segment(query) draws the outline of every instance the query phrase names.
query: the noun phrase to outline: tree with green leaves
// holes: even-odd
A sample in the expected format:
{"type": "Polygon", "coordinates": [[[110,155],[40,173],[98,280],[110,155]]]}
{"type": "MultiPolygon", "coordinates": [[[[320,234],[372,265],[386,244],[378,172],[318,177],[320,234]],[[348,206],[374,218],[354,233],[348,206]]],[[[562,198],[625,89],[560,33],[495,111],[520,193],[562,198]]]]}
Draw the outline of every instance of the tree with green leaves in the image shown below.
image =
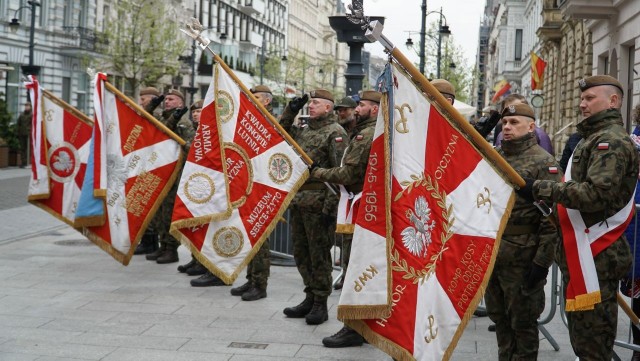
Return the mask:
{"type": "MultiPolygon", "coordinates": [[[[452,37],[448,37],[447,41],[442,41],[441,48],[440,77],[452,83],[456,90],[456,99],[462,102],[469,103],[470,99],[470,95],[474,74],[472,67],[469,66],[465,57],[461,46],[457,45],[452,37]],[[455,68],[449,67],[455,63],[455,68]]],[[[425,53],[425,71],[427,78],[432,79],[437,77],[438,31],[438,22],[432,22],[427,33],[425,53]]],[[[415,50],[419,49],[421,43],[417,42],[415,50]]]]}
{"type": "Polygon", "coordinates": [[[187,42],[180,33],[178,25],[164,2],[148,0],[121,0],[116,3],[117,7],[111,16],[105,15],[106,24],[104,37],[108,43],[103,52],[104,57],[99,69],[105,69],[115,75],[122,76],[127,84],[126,88],[136,94],[141,86],[156,86],[160,79],[166,75],[175,76],[180,68],[178,57],[186,50],[187,42]]]}

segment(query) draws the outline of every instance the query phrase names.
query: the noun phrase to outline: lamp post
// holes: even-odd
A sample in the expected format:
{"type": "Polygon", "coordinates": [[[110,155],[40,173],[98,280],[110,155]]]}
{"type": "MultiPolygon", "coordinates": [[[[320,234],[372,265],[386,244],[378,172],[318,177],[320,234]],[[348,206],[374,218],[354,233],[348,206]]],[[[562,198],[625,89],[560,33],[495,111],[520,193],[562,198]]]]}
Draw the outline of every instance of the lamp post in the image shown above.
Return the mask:
{"type": "Polygon", "coordinates": [[[29,0],[27,5],[22,6],[17,9],[14,14],[14,17],[9,25],[11,32],[15,34],[20,26],[19,18],[17,18],[17,14],[21,9],[26,8],[31,10],[31,24],[29,42],[29,64],[26,66],[22,66],[22,70],[23,74],[28,75],[38,75],[41,66],[34,66],[33,60],[34,56],[34,39],[35,27],[36,11],[36,7],[40,6],[39,2],[35,0],[29,0]]]}
{"type": "MultiPolygon", "coordinates": [[[[446,25],[446,18],[442,12],[443,10],[426,12],[426,0],[423,0],[422,9],[422,27],[420,33],[420,49],[419,53],[420,63],[420,72],[424,75],[425,61],[425,43],[427,34],[425,30],[426,26],[426,19],[428,15],[435,13],[439,14],[438,33],[437,68],[437,77],[440,78],[441,74],[441,60],[442,52],[441,54],[442,43],[446,42],[451,33],[448,25],[446,25]],[[443,23],[443,17],[445,22],[443,23]]],[[[413,47],[413,42],[410,36],[406,43],[406,47],[413,47]]]]}

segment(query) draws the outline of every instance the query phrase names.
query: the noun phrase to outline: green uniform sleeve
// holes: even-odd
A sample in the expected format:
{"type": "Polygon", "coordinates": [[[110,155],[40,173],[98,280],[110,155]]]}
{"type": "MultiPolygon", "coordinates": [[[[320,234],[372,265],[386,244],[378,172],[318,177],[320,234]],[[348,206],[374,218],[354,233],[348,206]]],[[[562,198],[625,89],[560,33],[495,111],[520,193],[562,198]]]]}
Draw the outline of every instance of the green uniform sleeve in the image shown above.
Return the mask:
{"type": "MultiPolygon", "coordinates": [[[[610,206],[609,200],[615,199],[625,176],[628,172],[629,155],[622,139],[608,139],[609,147],[605,150],[592,149],[588,150],[584,149],[580,152],[583,162],[588,162],[585,179],[581,181],[575,181],[561,182],[549,180],[542,180],[534,182],[534,197],[548,202],[562,203],[565,207],[593,212],[602,211],[610,206]]],[[[579,167],[581,163],[575,162],[571,167],[579,167]]],[[[574,158],[578,154],[574,153],[574,158]]]]}
{"type": "MultiPolygon", "coordinates": [[[[559,233],[555,226],[548,217],[541,216],[539,231],[539,241],[538,248],[534,257],[533,261],[540,266],[549,268],[554,263],[557,246],[560,240],[559,233]]],[[[561,181],[562,177],[562,172],[559,166],[556,162],[545,164],[545,166],[539,172],[537,179],[553,181],[561,181]],[[559,170],[557,174],[553,174],[549,172],[549,167],[555,167],[559,170]]],[[[555,218],[555,212],[550,216],[555,218]]]]}
{"type": "MultiPolygon", "coordinates": [[[[339,167],[344,151],[348,144],[348,138],[345,130],[340,126],[336,124],[335,129],[327,139],[329,152],[329,163],[332,169],[333,168],[339,167]]],[[[335,215],[340,195],[331,193],[331,191],[327,190],[322,212],[329,215],[335,215]]]]}
{"type": "Polygon", "coordinates": [[[314,169],[311,175],[314,179],[337,184],[350,185],[364,182],[363,181],[368,158],[371,146],[373,132],[370,137],[362,136],[357,136],[353,138],[345,152],[344,158],[341,166],[329,169],[319,168],[314,169]]]}

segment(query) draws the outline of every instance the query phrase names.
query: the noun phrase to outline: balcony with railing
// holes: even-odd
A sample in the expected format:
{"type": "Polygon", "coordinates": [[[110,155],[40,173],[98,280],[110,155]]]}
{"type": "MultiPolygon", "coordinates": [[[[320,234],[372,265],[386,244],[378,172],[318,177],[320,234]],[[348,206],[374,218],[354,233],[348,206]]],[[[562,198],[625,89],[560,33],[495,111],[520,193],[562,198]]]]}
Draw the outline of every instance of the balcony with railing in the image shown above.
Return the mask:
{"type": "Polygon", "coordinates": [[[562,32],[561,30],[563,22],[561,11],[557,4],[558,0],[544,0],[542,13],[543,19],[542,26],[538,28],[537,33],[538,37],[545,41],[559,41],[562,37],[562,32]]]}
{"type": "Polygon", "coordinates": [[[61,47],[61,52],[66,53],[74,54],[79,50],[94,52],[99,52],[107,46],[108,42],[102,33],[99,33],[92,29],[81,27],[66,26],[62,29],[70,36],[61,47]]]}
{"type": "Polygon", "coordinates": [[[613,0],[601,0],[597,1],[589,0],[557,0],[558,5],[564,17],[568,19],[606,19],[618,13],[613,0]]]}
{"type": "Polygon", "coordinates": [[[255,14],[263,14],[265,11],[265,0],[241,0],[238,6],[239,10],[245,13],[250,15],[255,14]]]}

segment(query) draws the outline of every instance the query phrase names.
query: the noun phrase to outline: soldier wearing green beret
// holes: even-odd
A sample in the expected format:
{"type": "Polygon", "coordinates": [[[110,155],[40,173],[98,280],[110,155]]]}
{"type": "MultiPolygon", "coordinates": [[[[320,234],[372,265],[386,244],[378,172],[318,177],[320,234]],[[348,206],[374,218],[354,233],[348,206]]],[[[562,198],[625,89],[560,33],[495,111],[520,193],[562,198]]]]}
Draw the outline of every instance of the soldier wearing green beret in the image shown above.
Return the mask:
{"type": "MultiPolygon", "coordinates": [[[[544,310],[545,299],[544,288],[548,271],[554,260],[558,236],[555,228],[533,203],[522,197],[517,196],[501,240],[493,271],[486,289],[485,299],[488,316],[495,324],[499,360],[536,360],[539,346],[538,327],[537,319],[544,310]]],[[[537,144],[534,132],[535,122],[534,110],[527,104],[517,103],[504,107],[501,120],[503,127],[504,140],[498,151],[509,164],[521,175],[536,179],[561,181],[562,173],[554,157],[537,144]]]]}
{"type": "MultiPolygon", "coordinates": [[[[352,199],[362,192],[371,146],[373,139],[380,101],[382,94],[376,91],[364,91],[355,110],[356,124],[352,132],[349,144],[342,159],[340,167],[329,168],[319,167],[314,168],[311,173],[312,178],[317,180],[341,185],[341,205],[346,205],[345,199],[352,199]]],[[[333,336],[325,337],[322,342],[324,346],[335,348],[340,347],[361,346],[364,341],[363,337],[351,328],[345,326],[333,336]]],[[[342,266],[345,273],[348,266],[350,255],[351,243],[353,235],[353,225],[344,225],[337,231],[343,234],[343,262],[342,266]]],[[[358,215],[354,214],[354,221],[358,215]]]]}
{"type": "MultiPolygon", "coordinates": [[[[155,261],[160,264],[173,263],[179,261],[177,249],[180,244],[169,232],[174,203],[179,183],[180,176],[178,176],[162,203],[155,216],[152,223],[159,235],[160,247],[154,252],[146,255],[147,260],[155,261]]],[[[184,104],[184,95],[178,90],[172,89],[165,95],[164,102],[164,109],[162,116],[159,120],[172,131],[182,138],[186,143],[182,148],[187,155],[191,143],[195,134],[194,128],[189,120],[185,115],[188,109],[184,104]]]]}
{"type": "Polygon", "coordinates": [[[558,248],[558,262],[563,274],[563,283],[567,300],[566,307],[570,340],[575,354],[582,360],[610,360],[613,355],[613,347],[617,329],[618,308],[616,299],[619,281],[630,269],[632,258],[628,243],[622,234],[615,231],[624,225],[623,221],[630,218],[626,217],[633,209],[632,197],[635,190],[638,174],[638,155],[634,145],[624,127],[620,111],[623,95],[623,85],[616,79],[607,75],[596,75],[579,80],[581,98],[580,109],[584,118],[576,127],[584,139],[576,146],[568,166],[564,182],[545,180],[535,180],[525,176],[526,186],[517,191],[526,198],[558,203],[558,212],[563,239],[562,246],[558,248]],[[577,282],[585,285],[586,292],[570,285],[577,282]],[[578,257],[585,252],[593,256],[578,257]],[[588,268],[594,272],[582,272],[588,268]]]}
{"type": "MultiPolygon", "coordinates": [[[[337,195],[332,193],[323,182],[310,178],[300,189],[293,199],[290,207],[292,220],[292,235],[295,261],[304,283],[305,298],[299,305],[285,308],[283,312],[290,318],[305,318],[308,325],[320,324],[328,320],[327,299],[332,289],[332,266],[330,250],[333,244],[331,239],[335,225],[335,214],[338,200],[337,195]]],[[[333,113],[334,101],[333,95],[327,90],[319,89],[310,92],[309,96],[295,98],[287,105],[281,118],[280,123],[318,167],[327,168],[339,167],[341,158],[348,141],[347,133],[337,122],[333,113]],[[310,97],[308,124],[298,127],[293,125],[294,119],[310,97]]]]}

